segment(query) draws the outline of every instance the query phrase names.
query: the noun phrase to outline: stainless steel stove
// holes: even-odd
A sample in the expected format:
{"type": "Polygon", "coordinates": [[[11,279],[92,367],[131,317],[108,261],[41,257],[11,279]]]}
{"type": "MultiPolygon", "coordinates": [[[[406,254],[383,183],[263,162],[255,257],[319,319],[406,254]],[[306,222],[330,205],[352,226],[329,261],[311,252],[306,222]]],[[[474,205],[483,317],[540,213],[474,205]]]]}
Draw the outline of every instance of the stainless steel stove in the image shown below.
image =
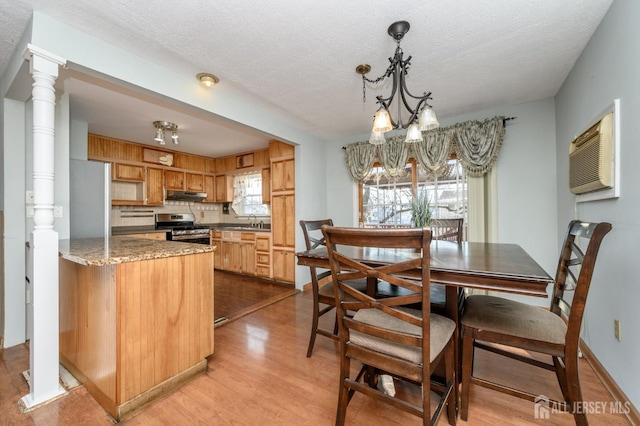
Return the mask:
{"type": "Polygon", "coordinates": [[[155,229],[166,229],[171,231],[168,235],[168,240],[191,243],[206,244],[210,244],[210,231],[209,227],[202,225],[195,225],[195,215],[188,213],[182,214],[155,214],[155,229]]]}

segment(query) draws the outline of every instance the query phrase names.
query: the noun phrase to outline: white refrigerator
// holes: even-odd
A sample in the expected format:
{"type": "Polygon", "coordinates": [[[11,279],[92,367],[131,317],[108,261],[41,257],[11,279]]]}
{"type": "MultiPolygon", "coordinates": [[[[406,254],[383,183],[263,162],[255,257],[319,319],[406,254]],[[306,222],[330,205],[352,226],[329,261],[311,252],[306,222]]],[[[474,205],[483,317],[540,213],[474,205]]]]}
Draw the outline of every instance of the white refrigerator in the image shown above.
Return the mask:
{"type": "Polygon", "coordinates": [[[70,238],[74,239],[78,238],[109,237],[111,233],[110,219],[111,207],[110,187],[111,183],[111,164],[102,162],[70,159],[70,238]]]}

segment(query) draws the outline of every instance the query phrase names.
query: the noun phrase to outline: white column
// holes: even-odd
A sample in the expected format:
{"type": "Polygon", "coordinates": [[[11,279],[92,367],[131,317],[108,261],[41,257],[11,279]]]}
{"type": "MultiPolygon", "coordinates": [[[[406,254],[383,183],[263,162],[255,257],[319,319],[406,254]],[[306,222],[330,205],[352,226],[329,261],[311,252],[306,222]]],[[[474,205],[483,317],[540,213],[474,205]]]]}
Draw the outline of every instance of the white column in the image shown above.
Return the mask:
{"type": "Polygon", "coordinates": [[[32,97],[33,101],[33,177],[34,199],[34,228],[30,235],[30,247],[32,271],[32,299],[33,319],[30,332],[30,393],[22,398],[20,402],[27,411],[66,392],[59,384],[59,356],[58,235],[54,228],[54,153],[55,81],[58,76],[58,67],[66,64],[65,60],[43,51],[32,45],[28,45],[24,57],[30,61],[30,69],[33,79],[32,97]]]}

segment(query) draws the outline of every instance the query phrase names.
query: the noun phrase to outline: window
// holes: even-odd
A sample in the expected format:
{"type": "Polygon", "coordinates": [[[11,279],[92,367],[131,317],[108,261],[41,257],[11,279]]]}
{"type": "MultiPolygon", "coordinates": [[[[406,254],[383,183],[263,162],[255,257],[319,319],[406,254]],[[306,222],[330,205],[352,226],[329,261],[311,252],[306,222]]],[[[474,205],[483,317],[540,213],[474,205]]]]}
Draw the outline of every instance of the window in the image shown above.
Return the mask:
{"type": "Polygon", "coordinates": [[[443,218],[454,218],[463,217],[467,224],[467,181],[463,169],[457,159],[452,158],[435,179],[411,158],[405,168],[405,172],[402,177],[392,178],[387,175],[382,167],[377,164],[373,167],[369,176],[360,186],[361,206],[360,214],[362,226],[369,227],[411,227],[411,215],[410,202],[416,189],[420,191],[426,191],[432,207],[432,217],[443,218]]]}
{"type": "Polygon", "coordinates": [[[232,206],[233,209],[238,216],[269,216],[270,213],[268,204],[263,204],[262,197],[262,180],[261,171],[238,174],[234,178],[234,196],[232,206]]]}

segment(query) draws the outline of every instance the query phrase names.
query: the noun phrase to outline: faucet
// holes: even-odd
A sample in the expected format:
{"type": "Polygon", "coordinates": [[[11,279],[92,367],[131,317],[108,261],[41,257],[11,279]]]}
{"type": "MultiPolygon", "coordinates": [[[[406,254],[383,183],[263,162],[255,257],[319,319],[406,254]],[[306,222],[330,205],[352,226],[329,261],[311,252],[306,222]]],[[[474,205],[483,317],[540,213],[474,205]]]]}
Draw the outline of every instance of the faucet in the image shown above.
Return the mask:
{"type": "Polygon", "coordinates": [[[251,223],[251,227],[256,227],[257,225],[257,218],[255,214],[253,214],[249,215],[253,217],[253,221],[251,223]]]}

